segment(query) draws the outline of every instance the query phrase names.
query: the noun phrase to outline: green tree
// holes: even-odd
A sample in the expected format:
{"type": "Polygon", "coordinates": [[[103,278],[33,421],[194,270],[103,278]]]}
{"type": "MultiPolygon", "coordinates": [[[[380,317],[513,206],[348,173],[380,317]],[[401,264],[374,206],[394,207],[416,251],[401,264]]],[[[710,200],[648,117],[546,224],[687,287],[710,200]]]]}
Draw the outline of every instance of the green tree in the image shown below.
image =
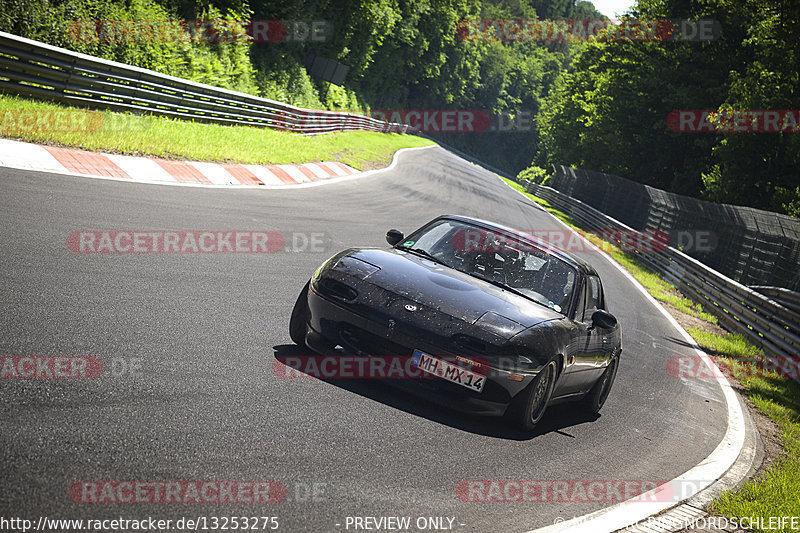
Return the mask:
{"type": "Polygon", "coordinates": [[[540,164],[558,163],[613,173],[661,188],[718,201],[734,203],[797,214],[800,209],[800,181],[796,169],[800,154],[797,136],[784,133],[677,133],[667,129],[666,119],[671,111],[688,109],[729,110],[797,109],[798,61],[800,8],[778,0],[710,0],[700,3],[683,0],[640,0],[631,11],[631,17],[650,19],[688,18],[717,20],[723,29],[722,36],[712,41],[625,42],[617,41],[592,44],[579,53],[548,99],[540,116],[541,150],[536,161],[540,164]]]}

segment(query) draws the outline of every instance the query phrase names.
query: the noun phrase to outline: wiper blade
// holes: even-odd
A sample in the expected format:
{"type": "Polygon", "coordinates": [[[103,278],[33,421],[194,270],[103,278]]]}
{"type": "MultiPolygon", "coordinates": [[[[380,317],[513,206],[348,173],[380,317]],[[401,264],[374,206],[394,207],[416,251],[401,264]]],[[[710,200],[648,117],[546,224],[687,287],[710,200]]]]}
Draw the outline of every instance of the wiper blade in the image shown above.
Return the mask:
{"type": "Polygon", "coordinates": [[[476,274],[471,274],[475,277],[481,280],[508,291],[527,298],[525,294],[515,289],[510,287],[503,283],[493,279],[484,277],[476,274]]]}
{"type": "Polygon", "coordinates": [[[409,248],[405,248],[404,250],[430,259],[438,263],[448,266],[445,262],[423,249],[409,248]]]}
{"type": "Polygon", "coordinates": [[[500,288],[508,291],[512,293],[523,297],[531,301],[549,309],[553,309],[550,306],[526,294],[499,281],[484,277],[473,273],[472,276],[476,278],[496,286],[500,288]]]}

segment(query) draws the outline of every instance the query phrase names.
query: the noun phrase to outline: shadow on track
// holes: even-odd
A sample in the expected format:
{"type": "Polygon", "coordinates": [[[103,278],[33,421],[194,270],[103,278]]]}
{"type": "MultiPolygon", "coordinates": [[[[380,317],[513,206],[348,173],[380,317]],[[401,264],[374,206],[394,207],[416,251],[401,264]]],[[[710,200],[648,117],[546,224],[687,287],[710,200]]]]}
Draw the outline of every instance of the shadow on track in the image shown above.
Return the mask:
{"type": "MultiPolygon", "coordinates": [[[[466,432],[492,437],[520,441],[529,440],[541,435],[554,432],[570,438],[575,438],[564,430],[571,427],[597,420],[601,415],[587,413],[575,408],[568,403],[549,407],[545,417],[533,431],[525,432],[510,426],[500,417],[473,415],[447,408],[425,398],[392,386],[392,380],[368,379],[325,379],[309,376],[308,379],[317,379],[339,388],[399,410],[466,432]]],[[[282,364],[286,357],[309,355],[309,351],[296,345],[273,345],[274,359],[282,364]]]]}

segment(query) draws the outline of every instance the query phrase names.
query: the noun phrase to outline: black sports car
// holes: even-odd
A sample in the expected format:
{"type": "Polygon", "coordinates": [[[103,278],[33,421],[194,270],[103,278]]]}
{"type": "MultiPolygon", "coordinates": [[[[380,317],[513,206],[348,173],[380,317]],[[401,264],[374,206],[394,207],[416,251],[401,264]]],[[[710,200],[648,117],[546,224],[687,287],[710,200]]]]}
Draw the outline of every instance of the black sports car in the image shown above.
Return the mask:
{"type": "Polygon", "coordinates": [[[587,263],[513,229],[480,220],[458,216],[440,216],[405,238],[399,230],[390,230],[386,237],[392,248],[356,248],[344,250],[321,265],[303,289],[291,314],[290,334],[293,341],[323,355],[349,353],[369,357],[393,355],[408,358],[409,364],[431,379],[406,379],[402,384],[450,406],[484,414],[505,415],[527,430],[540,422],[547,406],[562,400],[579,400],[588,411],[599,412],[612,387],[621,353],[621,334],[616,318],[606,310],[602,284],[597,272],[587,263]]]}

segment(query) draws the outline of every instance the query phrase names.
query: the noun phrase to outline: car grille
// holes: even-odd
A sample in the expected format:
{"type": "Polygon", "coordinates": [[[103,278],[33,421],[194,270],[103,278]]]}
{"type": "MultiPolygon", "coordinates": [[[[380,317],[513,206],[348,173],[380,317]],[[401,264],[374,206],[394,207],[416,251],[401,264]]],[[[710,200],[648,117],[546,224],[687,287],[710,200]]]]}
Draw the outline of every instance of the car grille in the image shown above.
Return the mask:
{"type": "Polygon", "coordinates": [[[376,355],[411,356],[413,353],[413,349],[400,345],[385,338],[349,324],[343,323],[338,326],[340,340],[344,348],[354,350],[364,355],[376,355]]]}

